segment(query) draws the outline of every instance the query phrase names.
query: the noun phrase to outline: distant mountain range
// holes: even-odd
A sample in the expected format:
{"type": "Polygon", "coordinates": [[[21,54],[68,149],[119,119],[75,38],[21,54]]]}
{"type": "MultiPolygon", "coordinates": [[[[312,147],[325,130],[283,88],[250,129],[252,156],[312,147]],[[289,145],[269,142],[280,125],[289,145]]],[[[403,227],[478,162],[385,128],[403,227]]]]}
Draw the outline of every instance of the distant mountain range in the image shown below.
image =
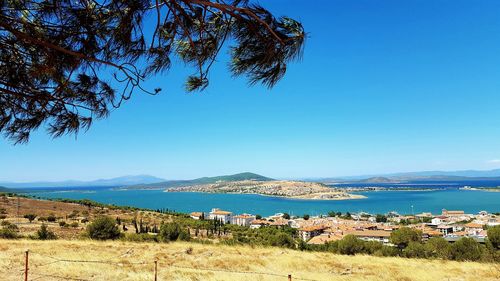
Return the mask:
{"type": "Polygon", "coordinates": [[[217,183],[222,181],[224,182],[241,181],[245,180],[266,181],[270,181],[274,180],[274,179],[253,173],[246,172],[230,175],[219,176],[213,177],[205,177],[189,180],[175,180],[165,181],[149,184],[142,184],[127,186],[126,189],[148,189],[167,188],[187,186],[207,184],[217,183]]]}
{"type": "MultiPolygon", "coordinates": [[[[168,180],[148,175],[126,176],[108,179],[101,179],[90,181],[77,181],[73,180],[53,182],[0,182],[0,186],[8,188],[58,187],[126,187],[130,189],[151,188],[164,188],[208,184],[224,181],[228,182],[233,181],[251,180],[260,181],[271,181],[275,179],[249,172],[220,176],[210,177],[205,177],[187,180],[168,180]]],[[[354,176],[330,178],[315,178],[303,179],[307,181],[326,183],[402,183],[429,182],[467,182],[500,181],[500,169],[493,170],[474,170],[452,171],[432,171],[412,172],[371,175],[354,176]]]]}
{"type": "Polygon", "coordinates": [[[107,179],[101,179],[90,181],[77,181],[73,180],[53,182],[25,182],[21,183],[15,182],[0,182],[0,186],[11,188],[20,188],[43,187],[73,187],[96,186],[119,186],[141,184],[149,184],[153,183],[162,182],[166,179],[158,178],[153,176],[145,175],[136,175],[134,176],[124,176],[115,178],[107,179]]]}
{"type": "Polygon", "coordinates": [[[395,183],[418,182],[465,182],[492,181],[500,181],[500,169],[495,169],[493,170],[472,170],[450,171],[433,171],[411,172],[384,174],[368,175],[352,176],[332,178],[323,178],[315,179],[313,180],[328,183],[395,183]]]}
{"type": "Polygon", "coordinates": [[[365,175],[345,177],[339,177],[345,179],[363,179],[375,177],[398,178],[419,178],[435,176],[440,176],[463,177],[500,177],[500,169],[495,169],[491,170],[470,170],[448,171],[432,171],[410,172],[393,173],[385,174],[365,175]]]}

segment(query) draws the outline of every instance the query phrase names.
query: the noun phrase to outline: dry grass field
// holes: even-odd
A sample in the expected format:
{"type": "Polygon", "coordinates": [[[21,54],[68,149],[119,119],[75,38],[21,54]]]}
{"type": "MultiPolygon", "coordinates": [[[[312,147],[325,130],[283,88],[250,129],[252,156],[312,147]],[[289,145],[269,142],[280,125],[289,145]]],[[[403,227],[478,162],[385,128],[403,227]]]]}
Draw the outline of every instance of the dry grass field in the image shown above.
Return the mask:
{"type": "Polygon", "coordinates": [[[177,242],[168,244],[119,242],[73,241],[62,240],[50,241],[20,240],[0,240],[0,280],[22,280],[24,264],[24,250],[29,249],[30,253],[29,280],[153,280],[154,260],[158,259],[158,280],[201,280],[205,281],[216,280],[287,280],[286,274],[292,274],[293,280],[432,280],[500,280],[500,266],[492,264],[396,258],[384,258],[364,256],[344,256],[321,253],[304,252],[275,248],[262,248],[240,247],[177,242]],[[277,275],[234,273],[225,271],[272,273],[277,275]],[[81,263],[56,260],[64,260],[97,261],[81,263]],[[112,263],[99,263],[98,261],[104,261],[112,263]]]}

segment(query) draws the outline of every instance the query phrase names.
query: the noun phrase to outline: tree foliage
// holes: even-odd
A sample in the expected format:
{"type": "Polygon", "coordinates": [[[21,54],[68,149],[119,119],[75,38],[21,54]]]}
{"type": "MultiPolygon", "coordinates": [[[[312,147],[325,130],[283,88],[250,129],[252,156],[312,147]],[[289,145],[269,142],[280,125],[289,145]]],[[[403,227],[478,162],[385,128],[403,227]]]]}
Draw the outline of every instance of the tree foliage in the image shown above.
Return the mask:
{"type": "Polygon", "coordinates": [[[343,238],[343,239],[339,240],[338,245],[338,249],[339,253],[349,255],[353,255],[357,253],[361,253],[364,249],[364,242],[353,235],[348,235],[343,238]]]}
{"type": "Polygon", "coordinates": [[[487,231],[488,239],[495,248],[500,250],[500,226],[493,226],[495,227],[490,227],[487,231]]]}
{"type": "Polygon", "coordinates": [[[24,218],[28,219],[30,223],[38,216],[35,214],[26,214],[25,213],[24,218]]]}
{"type": "Polygon", "coordinates": [[[40,228],[37,232],[37,238],[41,240],[50,240],[57,239],[57,237],[55,233],[49,230],[46,224],[42,223],[42,224],[40,228]]]}
{"type": "Polygon", "coordinates": [[[391,231],[390,240],[391,242],[401,248],[404,248],[408,246],[410,242],[420,242],[421,240],[422,235],[421,231],[413,229],[406,227],[402,227],[392,232],[391,231]]]}
{"type": "Polygon", "coordinates": [[[91,223],[87,227],[87,233],[91,239],[101,240],[116,239],[120,237],[121,235],[120,231],[116,223],[115,219],[106,216],[102,216],[97,218],[91,223]]]}
{"type": "Polygon", "coordinates": [[[476,241],[473,238],[463,237],[451,245],[451,253],[452,259],[460,261],[477,261],[481,259],[483,255],[484,248],[476,241]]]}
{"type": "Polygon", "coordinates": [[[190,240],[190,235],[186,229],[182,228],[180,224],[179,224],[175,222],[171,223],[168,223],[164,224],[160,227],[159,236],[161,240],[166,242],[180,240],[186,241],[190,240]]]}
{"type": "Polygon", "coordinates": [[[113,108],[117,108],[137,90],[155,95],[160,92],[159,88],[151,90],[143,88],[143,81],[152,75],[164,72],[169,69],[175,57],[194,69],[194,74],[187,78],[186,87],[188,91],[203,90],[208,84],[208,73],[225,43],[230,42],[230,70],[234,76],[246,76],[251,84],[261,83],[271,88],[285,74],[288,62],[300,58],[306,35],[300,22],[287,17],[276,17],[266,9],[247,0],[129,0],[79,1],[57,0],[1,0],[0,5],[0,131],[16,143],[28,142],[30,133],[46,123],[49,134],[55,137],[89,128],[95,119],[105,118],[113,108]]]}

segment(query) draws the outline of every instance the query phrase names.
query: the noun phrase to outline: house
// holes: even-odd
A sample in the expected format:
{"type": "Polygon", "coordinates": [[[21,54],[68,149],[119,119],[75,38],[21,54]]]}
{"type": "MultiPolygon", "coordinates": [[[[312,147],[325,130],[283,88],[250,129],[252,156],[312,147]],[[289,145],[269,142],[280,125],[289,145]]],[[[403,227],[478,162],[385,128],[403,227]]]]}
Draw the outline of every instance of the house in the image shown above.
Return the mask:
{"type": "Polygon", "coordinates": [[[341,235],[336,235],[327,233],[323,233],[323,234],[316,236],[310,239],[307,243],[307,244],[320,245],[330,242],[339,240],[343,239],[341,235]]]}
{"type": "Polygon", "coordinates": [[[440,225],[445,222],[446,216],[439,216],[434,218],[431,221],[430,225],[436,226],[440,225]]]}
{"type": "Polygon", "coordinates": [[[477,214],[481,217],[487,217],[488,216],[488,212],[486,211],[481,211],[477,214]]]}
{"type": "Polygon", "coordinates": [[[327,227],[323,225],[312,225],[314,226],[310,226],[304,227],[299,229],[299,236],[303,241],[307,241],[310,239],[323,233],[326,228],[327,230],[327,227]]]}
{"type": "Polygon", "coordinates": [[[222,222],[223,223],[231,223],[232,213],[230,212],[221,210],[217,208],[214,208],[209,214],[209,219],[213,220],[217,220],[222,222]]]}
{"type": "Polygon", "coordinates": [[[199,220],[204,218],[204,216],[203,212],[192,212],[191,214],[190,212],[190,217],[196,220],[199,220]]]}
{"type": "Polygon", "coordinates": [[[464,211],[460,210],[455,210],[449,211],[445,209],[442,209],[442,215],[445,216],[463,216],[465,215],[464,211]]]}
{"type": "Polygon", "coordinates": [[[430,218],[432,217],[432,213],[424,212],[416,215],[415,216],[416,218],[421,219],[430,218]]]}
{"type": "Polygon", "coordinates": [[[243,214],[235,216],[232,219],[232,223],[237,225],[244,226],[250,226],[252,222],[252,221],[256,220],[256,216],[248,214],[243,214]]]}
{"type": "Polygon", "coordinates": [[[253,220],[250,224],[250,228],[253,229],[260,228],[260,227],[269,225],[270,223],[269,221],[265,220],[255,219],[257,220],[253,220]]]}
{"type": "Polygon", "coordinates": [[[444,235],[446,236],[447,235],[453,233],[453,227],[448,225],[439,225],[436,229],[444,235]]]}
{"type": "Polygon", "coordinates": [[[289,220],[281,218],[279,219],[277,219],[273,221],[270,221],[270,226],[272,226],[280,228],[284,227],[289,226],[289,220]]]}
{"type": "Polygon", "coordinates": [[[375,241],[387,244],[389,243],[389,239],[391,234],[391,232],[382,230],[358,230],[354,231],[350,231],[345,233],[347,235],[353,235],[362,240],[369,241],[375,241]]]}
{"type": "Polygon", "coordinates": [[[483,231],[483,225],[477,223],[471,222],[464,225],[465,229],[465,232],[469,235],[477,235],[483,231]]]}

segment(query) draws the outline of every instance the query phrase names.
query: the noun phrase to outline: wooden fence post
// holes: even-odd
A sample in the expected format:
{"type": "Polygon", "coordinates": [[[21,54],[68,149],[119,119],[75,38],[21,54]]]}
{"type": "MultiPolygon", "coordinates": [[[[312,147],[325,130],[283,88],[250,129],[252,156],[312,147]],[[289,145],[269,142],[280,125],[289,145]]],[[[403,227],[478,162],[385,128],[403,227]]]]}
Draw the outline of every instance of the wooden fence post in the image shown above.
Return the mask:
{"type": "Polygon", "coordinates": [[[28,281],[28,270],[29,254],[29,250],[26,250],[25,253],[25,265],[24,280],[27,281],[28,281]]]}
{"type": "Polygon", "coordinates": [[[290,273],[288,276],[288,281],[292,281],[292,276],[290,273]]]}
{"type": "Polygon", "coordinates": [[[154,272],[154,281],[157,281],[157,260],[155,260],[154,263],[155,263],[154,272]]]}

